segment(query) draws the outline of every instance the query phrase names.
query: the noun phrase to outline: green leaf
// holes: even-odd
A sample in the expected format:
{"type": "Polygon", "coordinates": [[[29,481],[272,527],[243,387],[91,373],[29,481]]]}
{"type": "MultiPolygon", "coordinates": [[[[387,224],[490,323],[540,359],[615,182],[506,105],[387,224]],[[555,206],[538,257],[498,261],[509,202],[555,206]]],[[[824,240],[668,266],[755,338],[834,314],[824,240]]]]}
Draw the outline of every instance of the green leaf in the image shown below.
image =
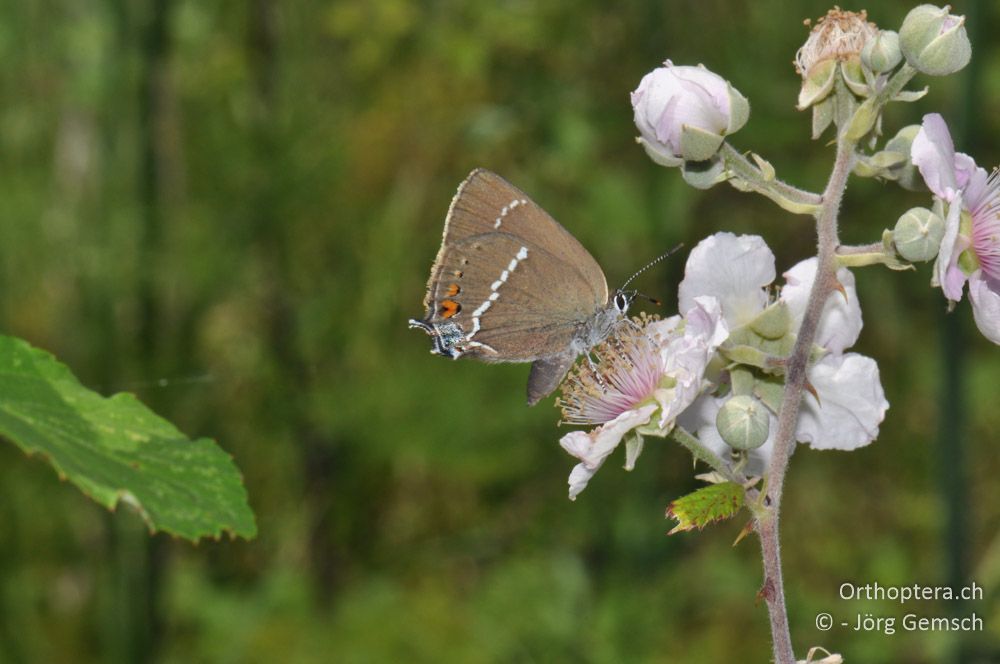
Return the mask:
{"type": "Polygon", "coordinates": [[[224,531],[247,539],[256,536],[256,527],[241,477],[230,456],[209,439],[190,440],[128,393],[106,398],[82,386],[65,365],[58,362],[50,353],[34,348],[22,340],[0,335],[0,435],[6,436],[28,454],[41,454],[50,462],[62,479],[67,479],[95,501],[113,510],[120,501],[136,509],[152,531],[162,530],[193,541],[205,536],[219,538],[224,531]]]}
{"type": "Polygon", "coordinates": [[[711,523],[734,516],[743,505],[744,495],[744,487],[733,482],[724,482],[704,487],[692,493],[673,501],[667,508],[667,517],[676,519],[678,523],[668,534],[691,530],[695,528],[702,529],[711,523]]]}

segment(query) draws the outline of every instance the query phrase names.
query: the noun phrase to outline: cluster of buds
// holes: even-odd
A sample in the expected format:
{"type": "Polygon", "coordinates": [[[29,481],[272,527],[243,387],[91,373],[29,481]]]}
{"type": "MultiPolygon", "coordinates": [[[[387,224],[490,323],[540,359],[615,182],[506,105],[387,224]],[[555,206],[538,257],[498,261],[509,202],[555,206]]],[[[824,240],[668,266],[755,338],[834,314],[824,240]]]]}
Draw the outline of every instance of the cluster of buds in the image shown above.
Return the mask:
{"type": "MultiPolygon", "coordinates": [[[[598,359],[577,370],[564,384],[561,403],[566,422],[596,427],[564,435],[561,446],[580,461],[570,477],[570,495],[575,498],[619,443],[626,442],[626,468],[631,468],[642,449],[643,436],[668,436],[681,429],[709,459],[736,458],[730,469],[739,474],[763,473],[770,457],[784,391],[785,361],[793,352],[817,270],[817,259],[804,260],[786,272],[784,286],[775,287],[775,258],[761,237],[719,233],[704,240],[690,253],[678,298],[680,315],[664,321],[638,320],[594,352],[598,359]]],[[[881,111],[887,102],[918,100],[927,91],[909,92],[903,89],[916,73],[938,76],[957,72],[969,62],[971,51],[962,16],[952,16],[949,7],[922,5],[909,12],[898,32],[879,29],[865,13],[834,9],[818,20],[794,60],[802,81],[797,108],[812,109],[814,139],[833,123],[854,151],[851,162],[857,175],[893,180],[908,190],[930,189],[934,196],[931,208],[911,207],[883,237],[883,252],[849,265],[881,263],[898,268],[936,259],[932,281],[954,305],[967,285],[976,321],[986,337],[1000,344],[1000,174],[977,167],[969,156],[956,152],[941,116],[927,115],[922,124],[904,127],[877,152],[868,155],[856,147],[863,142],[872,150],[881,134],[881,111]]],[[[680,168],[686,181],[702,189],[726,178],[741,190],[760,192],[794,213],[816,213],[819,197],[777,181],[772,165],[756,154],[752,162],[725,142],[749,120],[749,102],[727,80],[701,66],[676,66],[669,61],[645,76],[631,96],[638,141],[656,164],[680,168]]],[[[818,449],[851,450],[874,441],[888,406],[874,360],[848,351],[861,333],[862,318],[852,272],[841,266],[836,275],[838,287],[825,304],[808,361],[806,395],[797,420],[794,439],[818,449]]]]}
{"type": "MultiPolygon", "coordinates": [[[[972,49],[964,27],[964,17],[950,15],[948,7],[940,8],[930,5],[920,5],[908,14],[898,32],[880,29],[868,19],[865,11],[856,13],[835,8],[817,22],[807,40],[796,55],[795,66],[803,80],[797,106],[801,110],[813,108],[813,139],[818,138],[831,123],[841,128],[851,120],[863,102],[885,92],[892,75],[898,72],[904,61],[909,69],[903,74],[906,80],[917,72],[937,76],[953,73],[968,64],[972,49]]],[[[891,90],[893,101],[916,101],[927,91],[912,92],[903,90],[891,90]]],[[[880,115],[864,119],[862,129],[874,138],[880,133],[880,115]]]]}

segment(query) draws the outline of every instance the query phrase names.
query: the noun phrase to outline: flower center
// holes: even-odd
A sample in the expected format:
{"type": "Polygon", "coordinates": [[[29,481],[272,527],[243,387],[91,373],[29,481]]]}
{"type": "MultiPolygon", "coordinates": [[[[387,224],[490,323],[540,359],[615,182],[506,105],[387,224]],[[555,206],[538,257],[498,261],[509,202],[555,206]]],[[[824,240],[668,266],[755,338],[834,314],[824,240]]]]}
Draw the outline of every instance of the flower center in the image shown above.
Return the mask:
{"type": "Polygon", "coordinates": [[[562,410],[564,423],[580,425],[601,424],[610,421],[648,399],[659,385],[665,369],[659,350],[661,341],[648,333],[648,326],[658,319],[644,314],[622,324],[616,332],[590,352],[597,360],[578,362],[563,383],[557,404],[562,410]]]}

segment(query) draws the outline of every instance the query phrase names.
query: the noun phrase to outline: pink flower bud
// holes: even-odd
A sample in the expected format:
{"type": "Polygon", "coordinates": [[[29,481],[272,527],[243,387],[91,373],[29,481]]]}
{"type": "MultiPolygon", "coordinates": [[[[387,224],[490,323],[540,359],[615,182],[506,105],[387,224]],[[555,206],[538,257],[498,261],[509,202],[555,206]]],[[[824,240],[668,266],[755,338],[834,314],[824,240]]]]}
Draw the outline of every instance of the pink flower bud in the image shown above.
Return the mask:
{"type": "Polygon", "coordinates": [[[748,119],[749,107],[747,100],[724,79],[701,66],[674,66],[668,60],[663,67],[656,69],[645,76],[631,96],[636,126],[642,135],[638,139],[653,160],[664,166],[679,166],[685,161],[704,161],[715,155],[726,136],[740,129],[748,119]]]}

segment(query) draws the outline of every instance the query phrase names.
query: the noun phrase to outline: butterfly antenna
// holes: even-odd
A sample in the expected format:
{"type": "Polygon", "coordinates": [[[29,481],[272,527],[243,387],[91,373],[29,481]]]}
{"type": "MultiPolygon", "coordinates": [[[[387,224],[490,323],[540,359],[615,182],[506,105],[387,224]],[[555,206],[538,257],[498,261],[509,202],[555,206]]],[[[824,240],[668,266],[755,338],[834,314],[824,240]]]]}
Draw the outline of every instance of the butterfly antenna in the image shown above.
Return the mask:
{"type": "MultiPolygon", "coordinates": [[[[681,243],[651,261],[632,275],[621,287],[620,290],[624,290],[632,281],[644,272],[655,265],[673,254],[683,247],[683,243],[681,243]]],[[[659,301],[644,295],[643,296],[658,305],[659,301]]]]}
{"type": "Polygon", "coordinates": [[[656,306],[662,306],[663,302],[659,299],[644,293],[636,291],[636,296],[644,299],[656,306]]]}

